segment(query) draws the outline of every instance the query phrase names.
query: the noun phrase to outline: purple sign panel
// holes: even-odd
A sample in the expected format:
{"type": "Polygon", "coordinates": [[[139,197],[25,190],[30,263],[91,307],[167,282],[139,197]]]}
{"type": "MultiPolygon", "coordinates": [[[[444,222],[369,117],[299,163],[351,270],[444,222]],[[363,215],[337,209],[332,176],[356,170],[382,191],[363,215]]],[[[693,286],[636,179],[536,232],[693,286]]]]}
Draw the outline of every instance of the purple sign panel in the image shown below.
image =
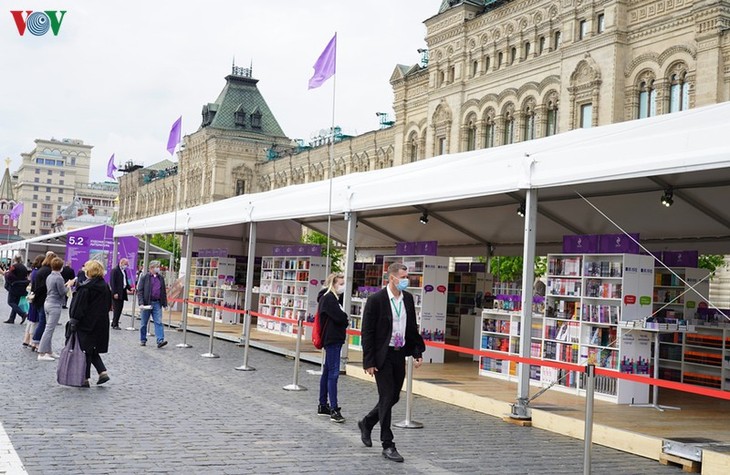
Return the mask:
{"type": "Polygon", "coordinates": [[[563,253],[592,254],[599,252],[599,235],[563,235],[563,253]]]}
{"type": "Polygon", "coordinates": [[[301,256],[314,257],[323,255],[321,245],[303,244],[295,244],[297,245],[277,246],[273,246],[273,256],[301,256]]]}
{"type": "MultiPolygon", "coordinates": [[[[112,264],[113,242],[113,228],[105,225],[69,232],[67,236],[66,259],[74,271],[78,272],[87,260],[96,260],[102,263],[107,271],[105,278],[108,282],[109,271],[112,264]]],[[[130,262],[130,268],[135,269],[136,265],[138,246],[138,239],[134,237],[125,237],[119,239],[117,254],[119,259],[125,256],[130,262]]]]}
{"type": "Polygon", "coordinates": [[[629,236],[622,234],[608,234],[600,235],[600,243],[599,245],[600,253],[638,254],[640,249],[638,242],[639,240],[639,233],[629,233],[629,236]]]}
{"type": "Polygon", "coordinates": [[[437,241],[422,241],[420,242],[402,242],[396,243],[396,255],[437,255],[437,241]]]}

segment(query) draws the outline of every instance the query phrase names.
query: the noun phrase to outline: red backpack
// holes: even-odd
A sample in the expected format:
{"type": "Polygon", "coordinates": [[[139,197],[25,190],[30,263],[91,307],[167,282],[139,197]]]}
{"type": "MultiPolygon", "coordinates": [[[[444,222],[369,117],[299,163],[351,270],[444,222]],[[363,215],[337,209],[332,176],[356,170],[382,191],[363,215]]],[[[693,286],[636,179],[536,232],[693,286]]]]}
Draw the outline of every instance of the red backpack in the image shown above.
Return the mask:
{"type": "Polygon", "coordinates": [[[312,332],[312,343],[316,349],[322,349],[323,345],[323,332],[321,327],[319,311],[317,310],[314,316],[314,324],[312,332]]]}

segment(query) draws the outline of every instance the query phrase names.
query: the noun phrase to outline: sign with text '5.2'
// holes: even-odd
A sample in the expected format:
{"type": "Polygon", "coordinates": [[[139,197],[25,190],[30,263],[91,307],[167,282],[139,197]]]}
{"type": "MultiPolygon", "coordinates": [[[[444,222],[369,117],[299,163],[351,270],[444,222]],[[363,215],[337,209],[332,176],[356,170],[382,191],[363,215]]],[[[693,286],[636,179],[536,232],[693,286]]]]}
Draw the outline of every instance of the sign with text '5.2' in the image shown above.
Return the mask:
{"type": "MultiPolygon", "coordinates": [[[[107,271],[105,278],[108,282],[109,273],[112,264],[113,244],[113,230],[111,226],[103,225],[69,232],[67,236],[66,255],[66,260],[77,274],[87,260],[96,260],[102,263],[107,271]]],[[[138,249],[138,239],[134,237],[123,237],[118,239],[118,246],[117,253],[118,259],[125,258],[129,259],[130,269],[136,269],[136,261],[138,249]]]]}

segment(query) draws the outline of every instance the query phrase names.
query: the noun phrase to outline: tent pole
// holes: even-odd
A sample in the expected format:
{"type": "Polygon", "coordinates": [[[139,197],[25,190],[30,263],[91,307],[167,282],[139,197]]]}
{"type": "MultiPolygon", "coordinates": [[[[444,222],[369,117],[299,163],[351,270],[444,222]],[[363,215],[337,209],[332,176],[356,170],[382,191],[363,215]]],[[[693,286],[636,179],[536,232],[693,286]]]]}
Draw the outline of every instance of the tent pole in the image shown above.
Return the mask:
{"type": "Polygon", "coordinates": [[[178,348],[192,348],[192,345],[188,344],[186,340],[187,336],[188,306],[189,295],[190,291],[192,251],[194,232],[192,229],[186,229],[185,232],[186,239],[185,262],[185,268],[183,282],[181,314],[181,325],[183,333],[183,342],[175,346],[178,348]]]}
{"type": "MultiPolygon", "coordinates": [[[[346,256],[345,260],[346,264],[344,276],[345,276],[345,292],[343,296],[343,307],[346,313],[350,314],[351,306],[351,300],[354,289],[353,286],[353,279],[355,255],[355,241],[357,222],[357,217],[356,212],[350,212],[345,214],[345,219],[348,220],[348,230],[346,248],[346,256]]],[[[348,361],[349,345],[349,335],[346,339],[341,351],[340,371],[344,372],[348,361]]]]}
{"type": "Polygon", "coordinates": [[[245,294],[244,299],[244,323],[242,336],[244,339],[244,355],[243,364],[235,369],[242,371],[252,371],[256,369],[248,365],[248,360],[250,344],[251,326],[252,291],[254,279],[254,272],[256,249],[256,222],[249,222],[249,241],[247,261],[245,294]]]}
{"type": "MultiPolygon", "coordinates": [[[[537,189],[528,189],[525,201],[524,234],[522,289],[521,334],[519,352],[522,357],[529,358],[531,353],[532,310],[536,235],[537,189]]],[[[530,378],[530,364],[518,363],[518,393],[516,403],[512,405],[511,417],[517,419],[530,419],[529,400],[530,378]]]]}
{"type": "Polygon", "coordinates": [[[143,266],[142,273],[147,272],[149,265],[149,245],[150,235],[146,234],[145,235],[144,237],[145,241],[144,246],[143,262],[143,266]]]}

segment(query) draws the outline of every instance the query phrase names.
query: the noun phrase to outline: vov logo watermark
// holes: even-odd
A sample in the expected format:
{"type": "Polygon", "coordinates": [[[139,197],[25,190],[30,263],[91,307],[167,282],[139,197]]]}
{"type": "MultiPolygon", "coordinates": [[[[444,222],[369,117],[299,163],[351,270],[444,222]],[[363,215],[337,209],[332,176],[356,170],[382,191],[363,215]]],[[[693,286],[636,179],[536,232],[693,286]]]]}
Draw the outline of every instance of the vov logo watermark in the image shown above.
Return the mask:
{"type": "Polygon", "coordinates": [[[56,11],[48,10],[46,11],[18,10],[16,11],[10,11],[14,20],[20,36],[24,36],[26,31],[35,36],[42,36],[51,31],[54,36],[58,36],[59,31],[64,18],[67,11],[56,11]]]}

